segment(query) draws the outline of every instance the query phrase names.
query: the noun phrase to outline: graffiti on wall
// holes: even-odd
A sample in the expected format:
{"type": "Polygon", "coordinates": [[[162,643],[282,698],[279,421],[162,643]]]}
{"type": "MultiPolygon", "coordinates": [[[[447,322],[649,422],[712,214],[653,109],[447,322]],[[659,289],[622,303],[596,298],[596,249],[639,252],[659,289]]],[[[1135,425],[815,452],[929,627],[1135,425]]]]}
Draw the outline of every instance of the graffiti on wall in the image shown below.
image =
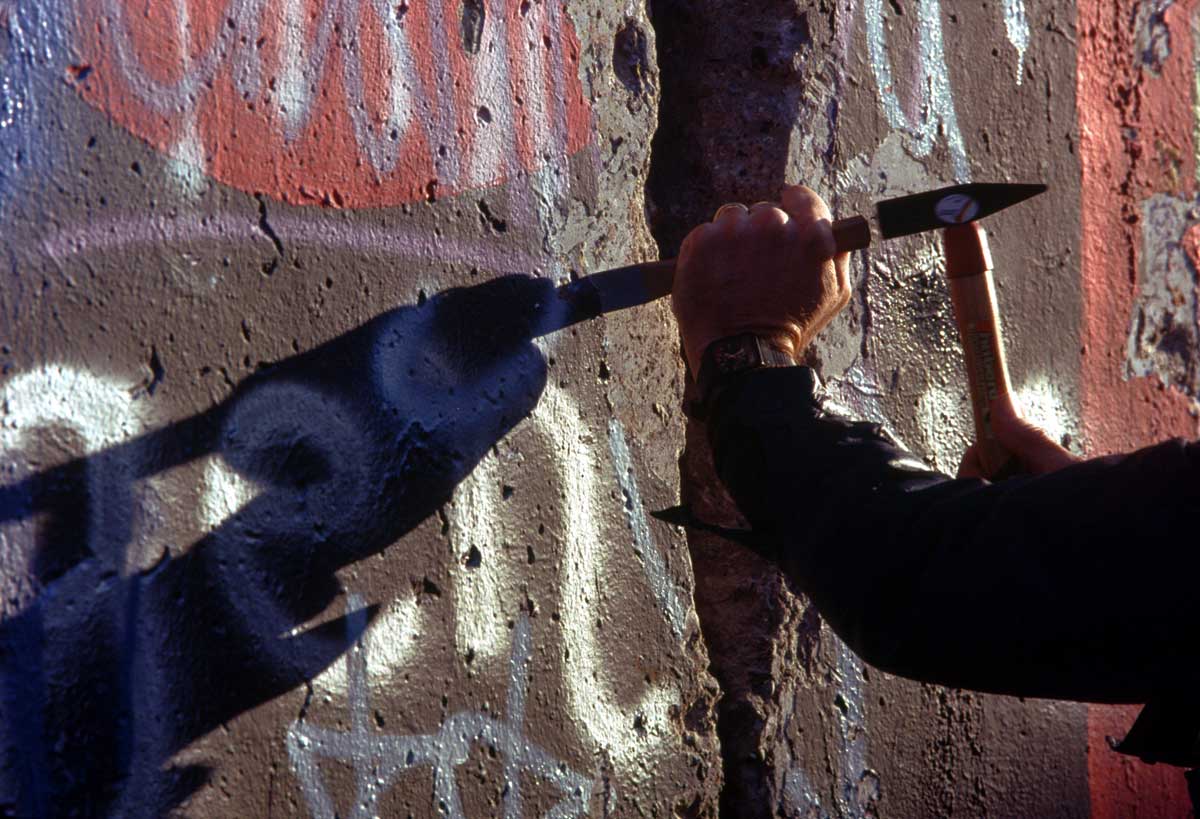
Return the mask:
{"type": "MultiPolygon", "coordinates": [[[[909,97],[903,100],[898,96],[893,75],[893,56],[888,46],[887,25],[883,10],[883,0],[861,0],[869,60],[881,108],[894,132],[904,135],[906,149],[917,159],[928,156],[939,139],[944,138],[950,150],[955,182],[969,182],[971,177],[970,164],[959,123],[944,45],[943,22],[944,14],[940,0],[920,0],[916,8],[918,45],[917,52],[911,59],[913,75],[909,97]]],[[[1030,32],[1024,0],[1004,0],[1002,11],[1007,38],[1016,52],[1015,81],[1019,86],[1023,79],[1025,54],[1028,48],[1030,32]]],[[[844,55],[848,52],[859,0],[841,0],[838,19],[847,21],[839,30],[838,53],[844,55]]]]}
{"type": "Polygon", "coordinates": [[[879,776],[869,765],[865,686],[862,661],[843,643],[830,632],[837,658],[837,766],[833,776],[833,788],[828,800],[824,802],[802,766],[792,767],[783,776],[782,803],[790,815],[828,819],[833,816],[861,819],[878,815],[878,802],[881,794],[879,776]],[[836,806],[835,812],[824,809],[826,802],[836,806]]]}
{"type": "Polygon", "coordinates": [[[578,77],[579,43],[559,3],[500,0],[415,4],[368,0],[172,0],[147,6],[125,0],[79,3],[75,11],[83,61],[73,75],[81,95],[124,127],[178,161],[182,176],[201,173],[248,192],[262,192],[291,203],[362,207],[431,199],[508,180],[583,148],[590,135],[590,115],[578,77]]]}
{"type": "MultiPolygon", "coordinates": [[[[455,769],[467,761],[471,743],[483,743],[504,759],[502,803],[505,817],[522,817],[521,778],[535,775],[552,784],[563,797],[548,814],[566,819],[586,815],[592,789],[592,780],[569,769],[567,765],[530,740],[524,731],[532,646],[528,615],[522,613],[516,623],[508,675],[509,682],[503,719],[484,712],[459,712],[446,719],[435,734],[415,736],[390,736],[371,729],[365,635],[357,640],[344,659],[348,670],[348,706],[351,712],[349,732],[324,729],[298,721],[288,731],[287,748],[311,812],[316,819],[333,819],[337,814],[317,761],[330,758],[349,765],[355,770],[355,805],[348,815],[354,819],[370,819],[378,814],[378,799],[408,767],[432,767],[434,772],[434,808],[455,819],[465,816],[455,769]]],[[[351,594],[346,605],[355,609],[359,627],[355,633],[364,633],[363,600],[351,594]]]]}
{"type": "MultiPolygon", "coordinates": [[[[839,175],[839,193],[866,189],[876,194],[935,187],[948,181],[913,161],[928,157],[941,139],[950,152],[953,182],[969,182],[973,177],[960,125],[951,73],[945,52],[944,23],[948,12],[938,0],[921,0],[916,9],[917,54],[909,58],[907,95],[900,94],[894,76],[904,58],[890,47],[889,24],[882,0],[862,0],[862,20],[870,66],[880,107],[893,134],[872,155],[852,158],[849,173],[839,175]],[[878,171],[885,170],[883,187],[872,187],[878,171]]],[[[920,341],[922,349],[933,350],[958,367],[957,331],[942,277],[940,247],[932,240],[860,254],[864,294],[874,291],[881,281],[905,280],[905,294],[915,303],[889,306],[911,312],[910,328],[929,328],[920,341]]],[[[958,370],[938,371],[923,388],[916,406],[923,447],[936,469],[953,474],[963,451],[970,442],[971,414],[958,370]]],[[[1025,415],[1060,439],[1074,427],[1059,387],[1041,374],[1017,373],[1014,389],[1025,415]]],[[[885,420],[877,362],[860,355],[835,386],[844,400],[880,423],[885,420]]],[[[1030,43],[1030,27],[1024,0],[1005,0],[1001,9],[1005,35],[1014,53],[1014,83],[1023,84],[1025,59],[1030,43]]],[[[838,52],[845,55],[857,22],[858,0],[843,0],[838,19],[850,21],[838,29],[838,52]]],[[[878,318],[892,344],[898,335],[912,332],[886,316],[878,318]]],[[[870,318],[872,296],[864,295],[863,310],[870,318]]]]}
{"type": "MultiPolygon", "coordinates": [[[[342,790],[322,779],[319,759],[342,760],[355,770],[355,815],[372,813],[413,769],[435,774],[434,806],[460,816],[466,808],[454,772],[468,746],[491,745],[504,762],[504,815],[522,816],[531,798],[520,789],[531,774],[558,791],[552,815],[575,816],[615,799],[621,777],[667,752],[681,697],[674,679],[631,679],[605,628],[608,578],[629,565],[645,579],[640,607],[661,613],[663,634],[680,641],[691,605],[676,587],[645,516],[634,459],[621,423],[591,419],[580,398],[546,376],[559,342],[551,281],[504,275],[475,287],[441,290],[231,384],[232,394],[190,417],[165,422],[154,394],[162,372],[145,381],[76,364],[46,363],[1,381],[5,462],[0,498],[4,595],[0,640],[13,659],[0,672],[0,773],[0,803],[40,816],[88,799],[98,812],[166,812],[202,789],[209,772],[183,752],[215,729],[260,706],[318,690],[334,704],[293,719],[276,738],[312,815],[332,815],[342,790]],[[456,710],[410,732],[384,731],[367,718],[373,692],[401,690],[400,677],[430,662],[432,622],[421,596],[450,606],[454,654],[476,673],[508,682],[501,708],[456,710]],[[563,611],[540,621],[522,595],[535,556],[514,558],[501,539],[530,513],[497,488],[513,481],[498,447],[519,430],[564,490],[552,529],[561,564],[538,604],[563,611]],[[420,581],[380,594],[354,584],[352,567],[384,552],[439,515],[454,552],[446,562],[449,589],[420,581]],[[533,740],[535,690],[549,691],[570,713],[567,751],[533,740]],[[350,729],[323,722],[342,703],[350,729]]],[[[456,1],[437,7],[358,0],[182,0],[152,5],[107,0],[69,5],[57,24],[75,40],[66,82],[82,99],[167,157],[167,189],[185,205],[160,213],[96,211],[80,222],[47,225],[36,247],[58,269],[120,254],[186,255],[186,246],[262,245],[282,259],[328,248],[388,263],[454,261],[494,272],[547,270],[563,278],[554,237],[570,184],[567,160],[589,141],[592,124],[579,79],[579,44],[561,3],[456,1]],[[502,215],[478,207],[493,233],[486,241],[277,207],[260,195],[336,209],[436,200],[501,183],[510,205],[502,215]],[[214,181],[257,195],[258,213],[186,206],[214,181]]],[[[219,276],[198,269],[195,293],[220,292],[219,276]]]]}
{"type": "MultiPolygon", "coordinates": [[[[1172,174],[1147,186],[1149,195],[1140,202],[1141,249],[1137,259],[1137,292],[1132,305],[1125,362],[1126,378],[1154,376],[1195,400],[1200,400],[1200,311],[1200,199],[1194,194],[1196,180],[1180,176],[1179,170],[1184,163],[1176,154],[1181,147],[1156,139],[1157,154],[1151,161],[1170,166],[1172,174]]],[[[1166,15],[1176,4],[1167,0],[1139,4],[1135,21],[1135,59],[1151,77],[1160,78],[1172,53],[1172,30],[1166,15]]],[[[1177,51],[1179,62],[1187,58],[1189,44],[1192,64],[1182,70],[1191,74],[1192,101],[1174,100],[1172,126],[1191,120],[1193,136],[1200,133],[1200,112],[1194,102],[1200,92],[1200,19],[1193,14],[1188,26],[1188,38],[1177,51]]],[[[1181,33],[1180,17],[1175,17],[1176,37],[1181,33]]],[[[1193,156],[1190,163],[1200,170],[1200,162],[1193,156]]]]}
{"type": "Polygon", "coordinates": [[[1163,193],[1154,195],[1142,203],[1142,252],[1139,262],[1139,287],[1130,324],[1126,368],[1129,377],[1157,376],[1164,382],[1194,398],[1200,398],[1200,362],[1196,359],[1200,344],[1200,316],[1197,312],[1197,291],[1200,285],[1200,199],[1163,193]]]}
{"type": "MultiPolygon", "coordinates": [[[[489,546],[505,515],[491,516],[483,493],[496,490],[489,450],[525,417],[564,489],[561,597],[562,687],[583,747],[602,748],[620,772],[661,749],[679,693],[670,682],[655,682],[634,700],[613,685],[596,595],[627,548],[643,569],[647,604],[661,611],[665,628],[679,637],[687,613],[640,512],[637,481],[620,424],[594,432],[568,392],[545,381],[544,355],[528,336],[550,284],[542,279],[496,279],[477,288],[440,294],[419,308],[404,308],[245,381],[228,401],[193,418],[155,429],[148,404],[126,385],[54,364],[4,382],[4,451],[10,456],[3,492],[5,643],[28,647],[4,673],[6,711],[18,701],[65,709],[72,682],[52,673],[71,657],[83,657],[122,704],[115,722],[79,715],[91,748],[129,747],[111,771],[96,770],[91,750],[67,744],[63,762],[101,778],[142,770],[121,795],[122,804],[160,804],[182,798],[154,776],[179,749],[241,712],[310,680],[360,704],[369,667],[383,686],[420,658],[421,618],[404,595],[371,608],[355,602],[345,617],[316,626],[308,625],[348,592],[334,573],[393,544],[440,507],[451,508],[452,536],[468,557],[452,566],[459,649],[480,663],[509,655],[511,669],[528,666],[528,625],[507,629],[517,603],[500,595],[515,567],[489,546]],[[185,533],[162,530],[161,506],[184,503],[190,491],[171,482],[172,471],[194,462],[202,465],[190,546],[165,546],[185,533]],[[507,339],[493,326],[465,349],[458,327],[480,303],[527,309],[507,339]],[[215,678],[271,679],[266,687],[211,693],[215,678]],[[611,530],[603,507],[618,496],[627,536],[611,530]],[[99,629],[124,637],[88,647],[79,641],[99,629]],[[363,391],[361,372],[374,372],[377,387],[363,391]],[[165,719],[188,702],[189,719],[165,719]],[[90,533],[84,545],[72,541],[75,530],[90,533]],[[328,684],[336,665],[345,682],[328,684]]],[[[493,742],[506,754],[522,735],[515,704],[506,721],[465,715],[422,737],[341,740],[305,723],[291,728],[288,748],[315,814],[327,803],[305,760],[305,739],[332,754],[394,752],[443,770],[458,753],[447,732],[493,742]]],[[[33,761],[19,783],[7,782],[7,792],[50,801],[70,793],[66,769],[35,763],[55,742],[41,735],[46,710],[25,708],[5,738],[7,756],[33,761]]],[[[511,764],[535,764],[533,746],[521,741],[511,764]]],[[[571,774],[566,799],[590,793],[571,774]]]]}

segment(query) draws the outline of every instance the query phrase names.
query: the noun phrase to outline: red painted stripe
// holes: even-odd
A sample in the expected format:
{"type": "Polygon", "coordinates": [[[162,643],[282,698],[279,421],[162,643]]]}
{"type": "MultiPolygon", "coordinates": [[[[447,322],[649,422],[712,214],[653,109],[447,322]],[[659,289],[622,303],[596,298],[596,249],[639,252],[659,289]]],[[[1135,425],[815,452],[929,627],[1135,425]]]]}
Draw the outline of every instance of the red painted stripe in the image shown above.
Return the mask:
{"type": "MultiPolygon", "coordinates": [[[[182,31],[176,5],[115,0],[116,13],[108,14],[109,0],[76,4],[76,32],[80,54],[94,69],[76,88],[84,99],[161,152],[182,156],[180,141],[198,137],[201,171],[228,185],[295,203],[363,207],[396,204],[425,198],[433,181],[438,196],[454,194],[472,184],[468,173],[479,138],[474,88],[480,59],[465,54],[460,26],[462,0],[439,0],[411,5],[401,21],[414,65],[413,76],[397,76],[382,22],[370,0],[347,0],[342,7],[359,9],[356,39],[371,133],[387,138],[392,129],[383,125],[397,81],[407,82],[414,96],[410,124],[397,138],[399,157],[393,169],[374,166],[356,136],[344,74],[348,64],[335,36],[322,67],[302,85],[311,101],[302,128],[289,139],[286,117],[280,112],[287,56],[284,40],[284,0],[269,1],[259,19],[230,20],[228,0],[185,0],[187,24],[182,31]],[[185,104],[160,106],[162,94],[138,94],[138,85],[177,84],[185,73],[215,52],[221,56],[185,104]],[[262,82],[251,92],[239,87],[234,67],[241,58],[244,78],[247,58],[256,65],[262,82]],[[116,59],[119,42],[128,37],[128,67],[116,59]],[[453,179],[452,164],[437,154],[441,145],[457,162],[459,179],[453,179]],[[438,45],[433,35],[435,23],[442,26],[445,41],[438,45]]],[[[496,0],[486,3],[491,26],[501,14],[508,33],[509,93],[501,94],[512,107],[511,118],[496,111],[492,131],[502,122],[513,123],[518,167],[530,171],[544,162],[544,152],[559,161],[563,154],[576,152],[591,142],[591,114],[578,76],[580,47],[568,14],[562,12],[557,25],[539,25],[535,37],[526,30],[526,18],[547,14],[544,4],[496,0]],[[526,84],[524,68],[533,44],[543,59],[550,48],[561,48],[561,61],[546,60],[544,70],[526,84]],[[535,106],[547,111],[552,127],[538,129],[528,113],[535,106]]],[[[317,53],[315,31],[330,11],[317,0],[304,0],[307,54],[317,53]]],[[[506,175],[502,162],[480,183],[500,184],[506,175]]]]}
{"type": "MultiPolygon", "coordinates": [[[[1156,192],[1184,193],[1194,187],[1195,165],[1192,113],[1193,87],[1192,36],[1187,22],[1195,3],[1180,3],[1168,9],[1172,53],[1157,78],[1141,66],[1130,23],[1135,19],[1135,0],[1080,0],[1078,7],[1077,97],[1082,171],[1082,268],[1081,409],[1084,432],[1092,455],[1134,449],[1174,435],[1196,436],[1198,423],[1190,416],[1188,396],[1163,386],[1156,377],[1126,380],[1124,375],[1131,315],[1137,291],[1138,262],[1142,246],[1141,203],[1156,192]]],[[[1093,819],[1190,816],[1192,812],[1181,770],[1165,766],[1149,766],[1110,751],[1104,737],[1124,735],[1137,712],[1137,707],[1089,707],[1089,785],[1093,819]]]]}

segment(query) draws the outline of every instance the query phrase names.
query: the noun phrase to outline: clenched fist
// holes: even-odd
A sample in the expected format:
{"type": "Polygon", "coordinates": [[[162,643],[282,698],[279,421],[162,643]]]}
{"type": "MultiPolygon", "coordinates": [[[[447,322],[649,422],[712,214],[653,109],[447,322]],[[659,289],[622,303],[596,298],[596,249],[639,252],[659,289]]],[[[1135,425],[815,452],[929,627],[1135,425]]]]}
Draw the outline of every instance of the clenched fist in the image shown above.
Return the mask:
{"type": "Polygon", "coordinates": [[[797,359],[812,340],[849,301],[848,254],[837,254],[827,204],[812,190],[803,186],[787,186],[782,192],[781,203],[760,202],[749,208],[736,204],[722,206],[711,223],[701,224],[685,238],[678,258],[672,293],[672,307],[680,327],[685,353],[692,373],[697,374],[703,352],[712,341],[750,331],[797,359]]]}

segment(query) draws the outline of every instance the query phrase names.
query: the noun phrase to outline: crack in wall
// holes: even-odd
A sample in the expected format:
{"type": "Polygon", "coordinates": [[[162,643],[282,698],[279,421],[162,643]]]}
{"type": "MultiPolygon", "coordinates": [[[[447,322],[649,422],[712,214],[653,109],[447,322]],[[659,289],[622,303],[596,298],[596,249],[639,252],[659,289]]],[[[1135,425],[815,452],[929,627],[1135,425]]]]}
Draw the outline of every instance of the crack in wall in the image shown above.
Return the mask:
{"type": "MultiPolygon", "coordinates": [[[[727,201],[777,200],[781,182],[801,181],[823,193],[835,211],[865,210],[869,198],[972,178],[968,144],[975,136],[959,119],[972,108],[956,105],[951,68],[960,61],[954,38],[967,33],[948,3],[892,4],[891,18],[878,0],[841,0],[835,3],[768,2],[733,6],[680,0],[654,0],[650,8],[662,88],[646,190],[648,221],[662,257],[675,256],[686,234],[727,201]],[[852,112],[854,119],[841,135],[842,118],[852,112]]],[[[799,664],[798,625],[810,611],[805,597],[792,592],[774,566],[755,561],[734,545],[689,532],[696,581],[697,612],[722,693],[717,716],[725,779],[721,802],[723,815],[875,815],[882,779],[867,763],[866,685],[854,685],[846,647],[830,632],[808,649],[817,659],[806,669],[799,664]]],[[[865,394],[857,410],[883,412],[884,394],[897,403],[901,376],[893,334],[899,331],[912,361],[928,358],[942,372],[958,378],[960,365],[944,282],[933,265],[918,265],[925,245],[915,242],[854,257],[856,300],[814,347],[814,363],[833,383],[865,394]],[[887,266],[920,269],[921,282],[902,282],[887,266]],[[881,331],[891,345],[881,357],[881,331]],[[900,315],[917,320],[900,329],[900,315]]],[[[698,519],[718,525],[736,525],[737,510],[716,480],[702,429],[691,426],[681,466],[683,499],[698,519]]],[[[1017,54],[992,51],[1016,86],[1023,84],[1031,27],[1024,0],[1005,0],[1000,19],[992,12],[971,20],[972,27],[989,25],[1017,54]]],[[[960,453],[970,417],[951,412],[935,422],[960,453]]],[[[977,775],[958,747],[939,771],[951,779],[977,775]]],[[[962,719],[979,720],[984,708],[971,699],[962,719]]]]}
{"type": "MultiPolygon", "coordinates": [[[[833,12],[824,13],[784,0],[743,7],[655,0],[649,10],[657,48],[661,92],[658,125],[652,142],[647,189],[648,222],[662,257],[676,256],[683,237],[725,201],[778,201],[781,183],[803,181],[816,188],[835,176],[839,78],[827,58],[815,59],[811,45],[834,29],[833,12]]],[[[838,697],[862,712],[861,689],[842,688],[850,679],[839,673],[838,640],[825,629],[808,601],[792,591],[779,569],[718,538],[693,532],[688,535],[696,582],[696,609],[722,695],[717,708],[717,733],[722,755],[721,815],[738,817],[792,815],[802,802],[817,811],[858,811],[858,798],[845,802],[850,782],[858,789],[861,771],[846,775],[848,769],[865,766],[866,729],[848,737],[835,704],[838,697]],[[811,799],[797,799],[798,782],[812,787],[811,799]]],[[[717,480],[702,428],[691,423],[681,466],[683,500],[700,519],[735,526],[736,508],[717,480]]]]}
{"type": "MultiPolygon", "coordinates": [[[[839,109],[831,92],[837,78],[824,78],[809,61],[815,18],[792,2],[778,0],[746,9],[671,0],[654,0],[649,10],[656,43],[661,92],[657,130],[652,141],[646,194],[649,226],[663,258],[675,255],[686,233],[725,201],[777,200],[783,180],[829,178],[839,109]],[[809,167],[796,167],[796,156],[809,167]]],[[[799,726],[814,718],[808,707],[791,720],[798,699],[810,704],[815,693],[800,691],[808,672],[796,657],[821,655],[820,664],[832,666],[828,645],[812,628],[800,628],[815,612],[790,590],[776,566],[745,560],[731,545],[712,536],[688,535],[696,580],[696,607],[722,696],[717,708],[717,734],[723,758],[722,816],[772,816],[795,807],[796,786],[805,764],[817,754],[799,726]],[[729,602],[727,582],[752,591],[753,603],[729,602]]],[[[737,515],[733,504],[717,481],[701,428],[690,423],[680,479],[684,500],[704,520],[723,522],[737,515]]],[[[831,730],[816,743],[838,746],[840,734],[831,730]]],[[[824,795],[827,791],[823,775],[811,783],[824,795]]]]}

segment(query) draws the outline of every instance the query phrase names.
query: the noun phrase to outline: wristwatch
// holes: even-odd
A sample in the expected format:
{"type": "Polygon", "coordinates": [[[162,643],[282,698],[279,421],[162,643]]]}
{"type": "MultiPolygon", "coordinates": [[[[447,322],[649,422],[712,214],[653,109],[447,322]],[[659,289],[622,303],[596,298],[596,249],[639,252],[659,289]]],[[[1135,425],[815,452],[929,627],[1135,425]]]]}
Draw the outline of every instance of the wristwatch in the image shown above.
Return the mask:
{"type": "Polygon", "coordinates": [[[750,370],[798,365],[791,355],[772,346],[769,341],[750,331],[713,341],[704,351],[696,378],[697,399],[684,408],[690,416],[703,420],[706,416],[715,396],[726,386],[731,376],[750,370]]]}

